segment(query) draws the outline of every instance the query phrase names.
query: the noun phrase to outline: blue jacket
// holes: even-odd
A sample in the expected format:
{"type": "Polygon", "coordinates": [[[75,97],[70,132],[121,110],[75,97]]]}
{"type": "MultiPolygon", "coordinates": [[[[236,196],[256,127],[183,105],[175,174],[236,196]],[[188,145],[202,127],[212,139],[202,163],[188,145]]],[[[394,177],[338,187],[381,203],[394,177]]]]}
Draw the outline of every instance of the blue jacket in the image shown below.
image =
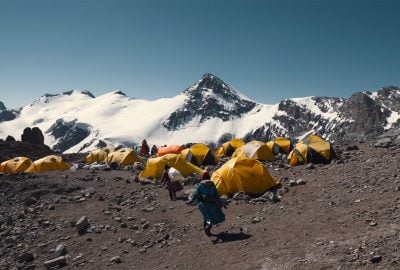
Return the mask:
{"type": "Polygon", "coordinates": [[[209,180],[204,180],[199,183],[195,185],[195,190],[192,197],[188,203],[191,204],[197,204],[200,211],[203,216],[204,221],[208,221],[212,224],[216,224],[221,223],[225,220],[225,216],[221,209],[223,205],[222,204],[220,199],[219,194],[213,182],[209,180]]]}

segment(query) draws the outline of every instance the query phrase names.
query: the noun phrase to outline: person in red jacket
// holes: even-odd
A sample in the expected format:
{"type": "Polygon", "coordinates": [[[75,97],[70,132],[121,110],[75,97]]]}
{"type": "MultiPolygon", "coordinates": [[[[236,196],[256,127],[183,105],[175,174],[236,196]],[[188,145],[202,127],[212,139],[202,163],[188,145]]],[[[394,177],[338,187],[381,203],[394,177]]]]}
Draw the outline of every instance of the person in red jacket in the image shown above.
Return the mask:
{"type": "Polygon", "coordinates": [[[140,151],[141,155],[146,157],[150,154],[149,153],[150,150],[146,140],[144,139],[142,142],[140,151]]]}

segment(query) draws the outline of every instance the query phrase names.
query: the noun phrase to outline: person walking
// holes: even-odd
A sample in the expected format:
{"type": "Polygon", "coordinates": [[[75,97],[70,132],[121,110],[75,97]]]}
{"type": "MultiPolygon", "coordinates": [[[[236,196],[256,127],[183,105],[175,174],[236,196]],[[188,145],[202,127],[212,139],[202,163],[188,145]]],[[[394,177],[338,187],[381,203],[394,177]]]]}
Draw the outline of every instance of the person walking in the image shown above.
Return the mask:
{"type": "Polygon", "coordinates": [[[214,183],[210,179],[208,172],[202,173],[202,181],[195,185],[195,190],[192,195],[190,199],[187,203],[189,205],[197,205],[203,217],[203,224],[204,230],[207,236],[212,236],[211,231],[212,225],[221,223],[225,220],[225,216],[221,208],[223,207],[226,208],[226,207],[222,202],[219,195],[218,191],[214,183]]]}
{"type": "Polygon", "coordinates": [[[165,186],[169,193],[170,200],[176,200],[176,191],[174,185],[171,180],[168,174],[170,167],[167,163],[164,167],[164,171],[162,175],[161,180],[160,182],[162,186],[165,186]]]}

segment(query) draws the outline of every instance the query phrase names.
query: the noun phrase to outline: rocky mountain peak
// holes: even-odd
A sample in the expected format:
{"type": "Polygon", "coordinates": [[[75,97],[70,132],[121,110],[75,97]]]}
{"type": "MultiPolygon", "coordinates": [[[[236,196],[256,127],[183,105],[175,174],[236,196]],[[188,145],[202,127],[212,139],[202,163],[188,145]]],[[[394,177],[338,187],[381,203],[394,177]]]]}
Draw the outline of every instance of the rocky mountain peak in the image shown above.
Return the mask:
{"type": "Polygon", "coordinates": [[[187,96],[183,106],[168,117],[168,119],[162,124],[169,130],[174,130],[185,125],[197,117],[199,122],[202,123],[212,118],[219,118],[223,121],[228,121],[239,117],[253,109],[256,105],[256,103],[247,98],[228,84],[216,76],[210,73],[206,73],[198,82],[184,91],[183,94],[187,96]]]}
{"type": "Polygon", "coordinates": [[[86,90],[72,90],[64,92],[61,94],[66,95],[71,95],[75,92],[77,92],[84,95],[88,96],[92,98],[96,98],[95,97],[90,91],[86,90]]]}

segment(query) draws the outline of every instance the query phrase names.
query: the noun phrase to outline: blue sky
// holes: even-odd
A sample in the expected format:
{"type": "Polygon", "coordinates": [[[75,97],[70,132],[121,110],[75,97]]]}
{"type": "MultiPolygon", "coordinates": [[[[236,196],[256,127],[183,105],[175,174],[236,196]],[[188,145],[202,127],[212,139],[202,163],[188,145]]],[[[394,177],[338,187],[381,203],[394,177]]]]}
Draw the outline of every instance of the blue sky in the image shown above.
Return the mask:
{"type": "Polygon", "coordinates": [[[385,85],[400,85],[400,1],[353,1],[349,0],[289,1],[220,0],[216,1],[194,0],[146,0],[142,1],[128,0],[25,0],[0,0],[0,99],[9,109],[26,105],[45,93],[59,93],[73,89],[86,89],[97,95],[119,89],[131,97],[150,99],[175,96],[194,83],[205,73],[211,72],[234,86],[244,94],[253,99],[266,104],[274,104],[285,98],[311,96],[327,96],[348,97],[357,91],[376,90],[385,85]]]}

